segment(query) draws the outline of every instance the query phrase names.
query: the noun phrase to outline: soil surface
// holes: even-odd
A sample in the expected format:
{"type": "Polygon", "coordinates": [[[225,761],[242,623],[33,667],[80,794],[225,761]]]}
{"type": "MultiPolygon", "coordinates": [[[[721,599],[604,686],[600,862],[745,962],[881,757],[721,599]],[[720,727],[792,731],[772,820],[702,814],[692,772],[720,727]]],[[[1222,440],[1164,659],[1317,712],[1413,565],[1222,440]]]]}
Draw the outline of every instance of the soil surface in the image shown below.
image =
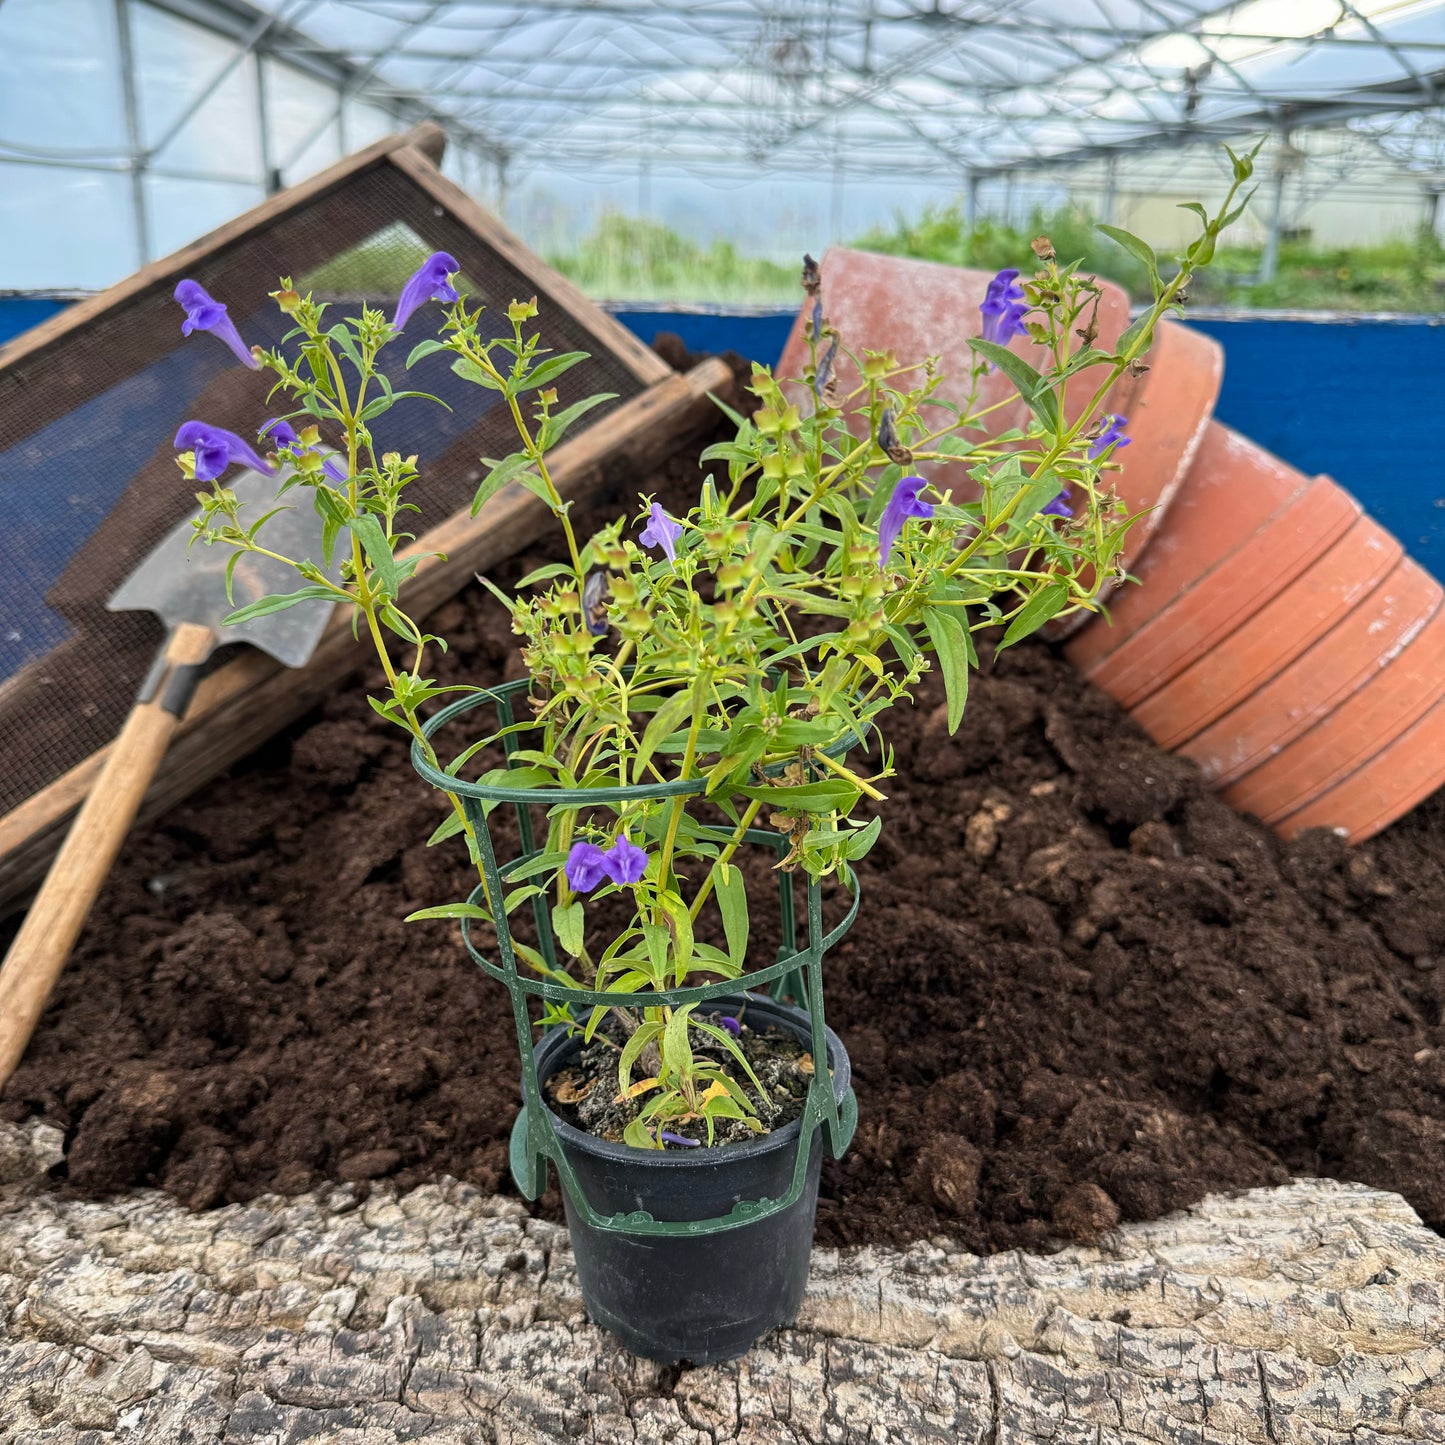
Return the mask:
{"type": "MultiPolygon", "coordinates": [[[[735,1016],[709,1019],[716,1026],[727,1027],[751,1074],[739,1067],[736,1057],[720,1043],[695,1030],[690,1039],[694,1060],[714,1065],[734,1079],[747,1098],[756,1129],[740,1118],[716,1117],[712,1128],[714,1144],[740,1141],[781,1128],[801,1116],[814,1070],[813,1058],[799,1038],[776,1027],[755,1028],[746,1021],[747,1005],[735,1016]]],[[[619,1094],[618,1057],[626,1036],[613,1015],[581,1050],[576,1060],[545,1081],[545,1094],[559,1115],[575,1127],[612,1142],[623,1142],[623,1131],[649,1101],[649,1094],[624,1098],[619,1094]]],[[[709,1143],[706,1122],[699,1119],[665,1123],[660,1137],[664,1148],[679,1151],[709,1143]]],[[[630,1073],[634,1083],[642,1080],[646,1073],[645,1053],[630,1073]]],[[[701,1019],[710,1012],[704,1009],[696,1015],[701,1019]]]]}
{"type": "MultiPolygon", "coordinates": [[[[942,688],[931,678],[892,720],[897,759],[882,839],[859,869],[865,901],[857,924],[829,959],[828,1020],[850,1050],[862,1121],[848,1157],[824,1166],[819,1241],[846,1244],[951,1235],[980,1252],[1093,1237],[1119,1219],[1148,1219],[1216,1192],[1320,1173],[1399,1191],[1437,1229],[1445,1224],[1445,796],[1356,851],[1321,833],[1286,846],[1206,793],[1192,765],[1159,751],[1043,644],[1004,652],[975,682],[961,734],[947,736],[942,688]]],[[[12,1119],[38,1112],[67,1130],[64,1187],[93,1194],[153,1183],[197,1208],[335,1179],[412,1185],[445,1173],[508,1192],[507,1136],[518,1102],[515,1034],[503,991],[469,963],[450,924],[402,924],[408,911],[466,895],[464,850],[423,846],[443,807],[411,771],[402,739],[366,706],[367,676],[126,847],[3,1106],[12,1119]]],[[[488,683],[520,670],[503,609],[477,587],[442,610],[432,627],[453,642],[440,676],[488,683]]],[[[644,487],[676,506],[695,493],[696,466],[678,460],[658,479],[633,478],[592,514],[613,515],[644,487]]],[[[778,942],[771,909],[754,909],[757,956],[770,959],[778,942]]],[[[503,585],[547,559],[538,547],[497,575],[503,585]]]]}

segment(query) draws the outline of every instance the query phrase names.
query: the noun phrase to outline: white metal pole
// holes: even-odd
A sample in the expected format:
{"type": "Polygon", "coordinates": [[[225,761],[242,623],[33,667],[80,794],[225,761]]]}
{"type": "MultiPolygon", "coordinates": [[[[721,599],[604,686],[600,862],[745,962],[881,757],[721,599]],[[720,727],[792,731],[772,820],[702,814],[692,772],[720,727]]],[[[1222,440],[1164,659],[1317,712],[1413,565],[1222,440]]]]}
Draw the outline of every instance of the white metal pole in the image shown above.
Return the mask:
{"type": "Polygon", "coordinates": [[[129,0],[114,0],[114,12],[117,31],[124,119],[126,131],[133,217],[140,263],[145,265],[152,257],[149,211],[145,185],[147,162],[140,122],[134,50],[129,0]]]}

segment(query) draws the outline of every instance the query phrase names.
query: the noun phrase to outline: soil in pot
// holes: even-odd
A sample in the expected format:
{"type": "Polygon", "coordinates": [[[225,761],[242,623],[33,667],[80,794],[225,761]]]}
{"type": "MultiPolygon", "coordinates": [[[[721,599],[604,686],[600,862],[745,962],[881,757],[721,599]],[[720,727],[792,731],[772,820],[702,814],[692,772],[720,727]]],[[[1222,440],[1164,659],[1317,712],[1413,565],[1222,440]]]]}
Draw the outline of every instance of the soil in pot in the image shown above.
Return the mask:
{"type": "MultiPolygon", "coordinates": [[[[1004,652],[975,683],[963,732],[947,737],[941,687],[929,679],[893,729],[900,776],[887,783],[889,826],[860,870],[864,902],[855,928],[828,959],[828,1019],[852,1055],[861,1122],[848,1156],[823,1168],[819,1243],[903,1242],[946,1233],[981,1251],[1095,1236],[1118,1219],[1154,1217],[1213,1191],[1272,1183],[1292,1172],[1350,1178],[1401,1192],[1437,1228],[1445,1213],[1445,801],[1437,797],[1359,850],[1318,831],[1285,844],[1208,793],[1192,763],[1163,753],[1046,646],[1004,652]]],[[[3,1106],[12,1118],[39,1112],[67,1130],[63,1187],[95,1194],[153,1183],[197,1207],[338,1181],[409,1186],[444,1173],[504,1191],[517,1076],[515,1037],[502,990],[470,966],[447,924],[403,925],[408,910],[465,895],[466,867],[453,850],[424,848],[440,807],[411,771],[401,740],[370,712],[359,684],[254,756],[230,777],[131,839],[3,1106]]],[[[480,588],[446,607],[435,628],[454,642],[438,670],[444,681],[516,676],[515,640],[480,588]]],[[[645,489],[674,506],[695,489],[696,464],[681,458],[658,478],[622,477],[593,514],[606,516],[645,489]]],[[[778,944],[771,909],[754,910],[760,957],[778,944]]],[[[536,548],[496,576],[503,585],[549,558],[536,548]]]]}
{"type": "MultiPolygon", "coordinates": [[[[761,1022],[754,1028],[745,1006],[737,1018],[736,1044],[765,1090],[765,1100],[758,1101],[755,1088],[726,1050],[696,1036],[692,1041],[694,1058],[708,1058],[733,1076],[754,1102],[759,1120],[769,1131],[783,1128],[801,1115],[815,1066],[811,1055],[794,1033],[761,1022]]],[[[575,1058],[547,1079],[546,1097],[553,1110],[570,1125],[608,1142],[622,1142],[624,1129],[646,1102],[645,1096],[626,1099],[619,1096],[617,1058],[626,1034],[615,1018],[602,1025],[575,1058]]],[[[676,1150],[708,1144],[706,1125],[698,1120],[669,1124],[665,1147],[676,1150]]],[[[744,1142],[755,1134],[742,1120],[721,1119],[714,1127],[716,1144],[744,1142]]],[[[644,1070],[633,1068],[633,1080],[640,1078],[644,1070]]]]}

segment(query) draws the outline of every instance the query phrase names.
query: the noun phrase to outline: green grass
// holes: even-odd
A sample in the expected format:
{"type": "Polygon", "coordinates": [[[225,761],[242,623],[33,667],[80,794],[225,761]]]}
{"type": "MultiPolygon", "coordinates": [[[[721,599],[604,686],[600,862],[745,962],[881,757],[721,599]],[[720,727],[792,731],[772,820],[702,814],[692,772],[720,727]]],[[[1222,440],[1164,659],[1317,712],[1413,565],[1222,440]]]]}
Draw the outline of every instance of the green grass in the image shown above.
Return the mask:
{"type": "Polygon", "coordinates": [[[549,254],[547,260],[590,296],[612,300],[741,303],[791,302],[799,296],[797,268],[760,258],[742,256],[730,242],[716,241],[705,247],[657,222],[607,210],[593,229],[571,252],[549,254]]]}
{"type": "MultiPolygon", "coordinates": [[[[1330,310],[1445,311],[1445,246],[1424,234],[1368,247],[1318,249],[1304,242],[1283,245],[1275,281],[1256,283],[1262,257],[1259,248],[1222,247],[1193,289],[1192,304],[1330,310]]],[[[1048,234],[1061,258],[1082,258],[1087,268],[1118,282],[1138,301],[1147,294],[1147,277],[1140,263],[1097,230],[1085,210],[1069,207],[1050,214],[1037,214],[1025,230],[986,220],[970,226],[957,205],[930,209],[914,220],[900,218],[890,229],[873,231],[855,243],[863,249],[990,270],[1011,265],[1029,269],[1029,242],[1040,233],[1048,234]]],[[[1160,254],[1166,274],[1170,271],[1167,247],[1160,254]]]]}
{"type": "MultiPolygon", "coordinates": [[[[1262,256],[1257,248],[1223,247],[1194,289],[1192,304],[1291,309],[1424,312],[1445,311],[1445,245],[1425,235],[1365,247],[1324,249],[1298,242],[1281,247],[1278,277],[1271,283],[1255,283],[1262,256]]],[[[656,221],[608,211],[573,250],[546,258],[592,297],[611,300],[791,305],[799,299],[797,267],[742,254],[725,240],[702,246],[656,221]]],[[[986,219],[970,226],[958,205],[931,207],[915,218],[898,218],[891,227],[872,230],[853,243],[862,249],[989,270],[1031,266],[1030,240],[1046,232],[1062,258],[1081,258],[1087,267],[1122,284],[1137,301],[1147,294],[1147,276],[1137,260],[1098,231],[1089,213],[1075,206],[1036,216],[1026,228],[1014,227],[986,219]]],[[[398,223],[297,280],[304,288],[335,295],[392,296],[424,258],[427,247],[409,228],[398,223]]]]}

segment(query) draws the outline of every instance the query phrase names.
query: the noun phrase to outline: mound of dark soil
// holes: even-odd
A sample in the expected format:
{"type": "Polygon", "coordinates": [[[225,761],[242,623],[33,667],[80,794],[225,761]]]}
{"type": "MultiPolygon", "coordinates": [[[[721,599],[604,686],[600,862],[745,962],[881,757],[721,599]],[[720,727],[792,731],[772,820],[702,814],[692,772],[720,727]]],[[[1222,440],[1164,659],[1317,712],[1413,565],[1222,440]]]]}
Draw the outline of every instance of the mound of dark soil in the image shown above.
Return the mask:
{"type": "MultiPolygon", "coordinates": [[[[1282,1181],[1290,1172],[1335,1175],[1401,1191],[1432,1225],[1445,1225],[1445,962],[1445,799],[1434,800],[1372,844],[1354,851],[1322,834],[1285,846],[1205,793],[1192,766],[1160,752],[1043,645],[1004,653],[976,684],[961,735],[947,737],[941,689],[931,680],[893,721],[898,760],[883,838],[861,869],[865,907],[832,961],[827,1015],[852,1052],[862,1122],[849,1157],[825,1167],[819,1231],[823,1242],[902,1241],[949,1232],[980,1251],[1093,1236],[1119,1219],[1151,1217],[1214,1191],[1282,1181]]],[[[368,709],[360,683],[128,845],[5,1103],[12,1118],[38,1111],[67,1129],[66,1187],[93,1193],[152,1182],[197,1207],[336,1180],[414,1183],[445,1172],[506,1191],[506,1138],[517,1103],[516,1039],[503,992],[469,964],[448,924],[403,925],[407,911],[463,895],[467,874],[460,848],[424,848],[441,808],[410,770],[402,740],[368,709]]],[[[479,588],[446,607],[435,626],[454,643],[442,675],[484,682],[517,673],[514,643],[501,610],[479,588]]],[[[697,474],[681,462],[650,485],[681,501],[697,474]]],[[[760,958],[777,944],[762,908],[755,910],[760,958]]],[[[504,582],[543,560],[540,548],[501,576],[504,582]]]]}

